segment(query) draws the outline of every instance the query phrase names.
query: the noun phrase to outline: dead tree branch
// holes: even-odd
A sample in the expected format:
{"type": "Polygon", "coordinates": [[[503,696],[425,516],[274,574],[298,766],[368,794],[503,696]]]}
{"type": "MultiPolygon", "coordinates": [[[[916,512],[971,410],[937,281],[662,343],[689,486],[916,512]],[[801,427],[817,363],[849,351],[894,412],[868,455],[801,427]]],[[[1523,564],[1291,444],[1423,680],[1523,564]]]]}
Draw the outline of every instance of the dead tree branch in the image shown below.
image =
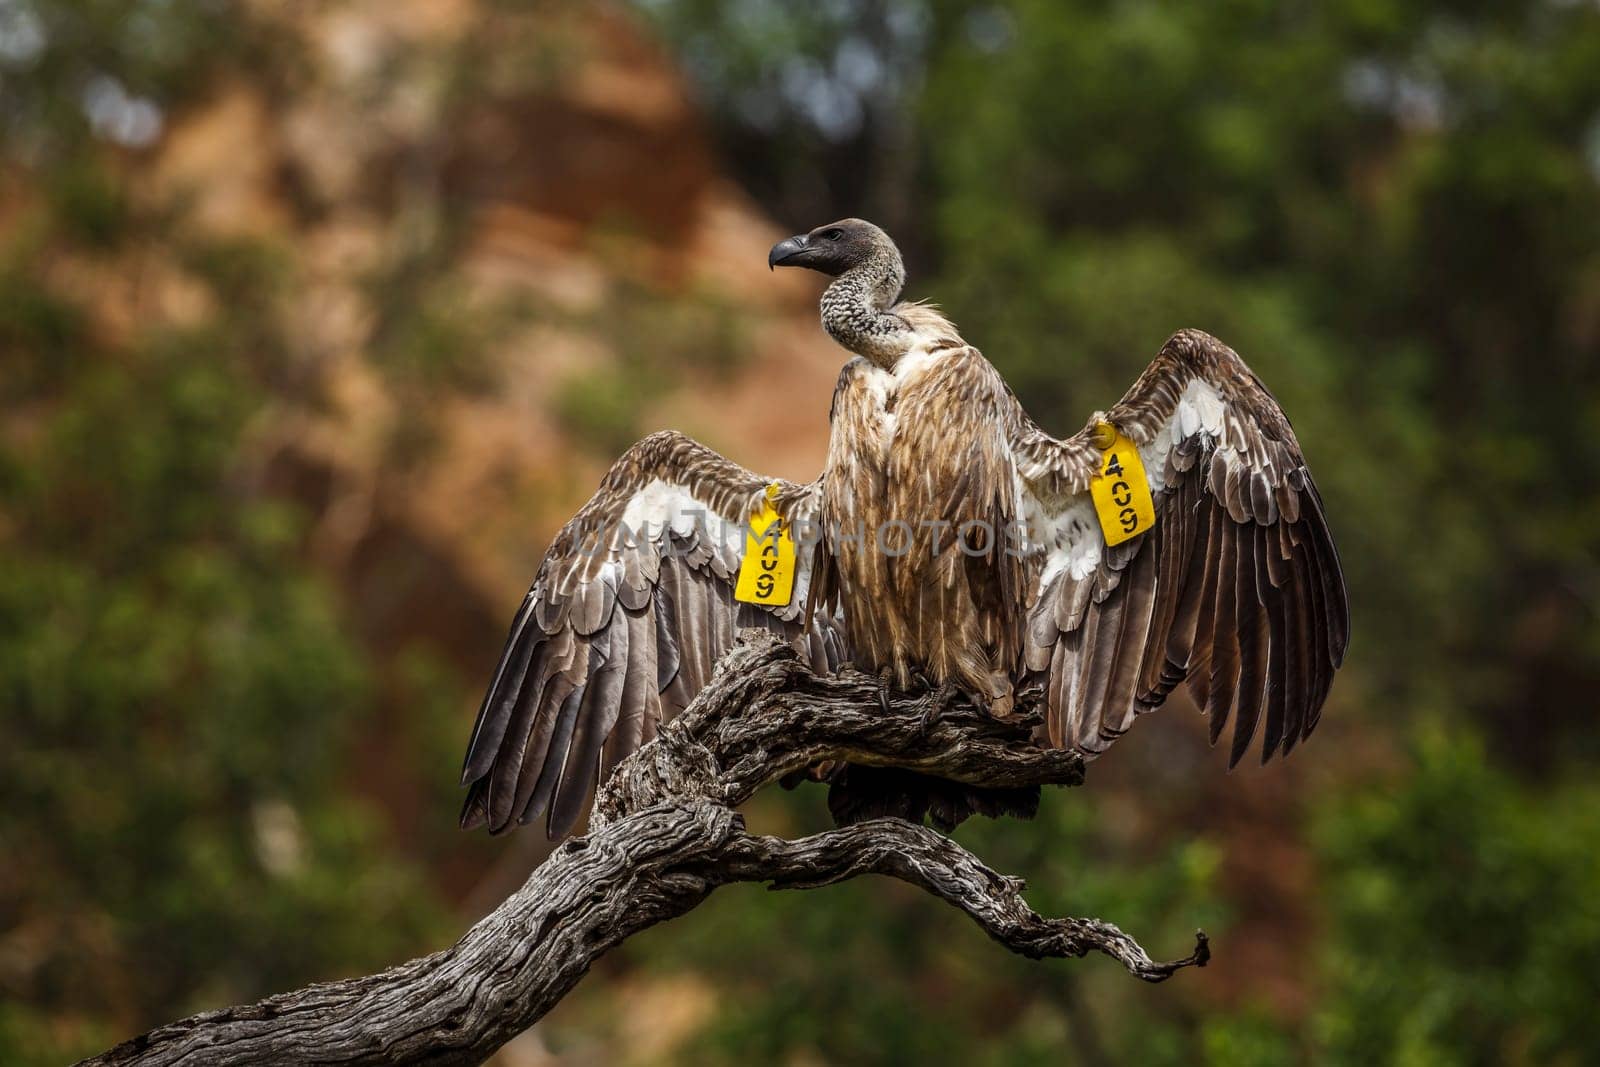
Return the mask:
{"type": "Polygon", "coordinates": [[[589,834],[563,843],[509,898],[452,947],[374,975],[307,987],[247,1005],[197,1015],[124,1042],[89,1064],[476,1064],[542,1017],[571,990],[598,958],[636,933],[691,910],[722,884],[763,881],[775,889],[804,889],[874,873],[906,881],[966,912],[993,940],[1029,958],[1080,957],[1093,950],[1111,956],[1138,978],[1159,982],[1186,965],[1204,965],[1209,955],[1204,934],[1186,958],[1158,964],[1130,937],[1101,919],[1042,918],[1023,901],[1021,880],[994,872],[961,845],[923,826],[885,818],[794,840],[748,834],[735,808],[768,783],[826,760],[898,766],[985,786],[1077,785],[1084,775],[1080,757],[1033,745],[1027,718],[999,721],[968,707],[951,708],[930,725],[913,699],[894,697],[885,715],[875,679],[854,675],[819,678],[771,635],[751,633],[722,661],[712,681],[689,709],[622,765],[600,791],[589,834]]]}

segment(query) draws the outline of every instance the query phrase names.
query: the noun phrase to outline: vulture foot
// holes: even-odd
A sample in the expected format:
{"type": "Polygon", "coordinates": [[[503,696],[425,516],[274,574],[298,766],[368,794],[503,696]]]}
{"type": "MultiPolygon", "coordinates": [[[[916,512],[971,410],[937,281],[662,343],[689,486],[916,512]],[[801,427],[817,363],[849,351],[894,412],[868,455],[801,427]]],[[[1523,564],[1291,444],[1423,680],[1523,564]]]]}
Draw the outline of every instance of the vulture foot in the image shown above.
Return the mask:
{"type": "Polygon", "coordinates": [[[894,678],[894,670],[890,667],[885,667],[879,672],[878,701],[883,714],[887,716],[891,714],[890,701],[890,694],[894,678]]]}
{"type": "Polygon", "coordinates": [[[942,719],[945,712],[963,695],[955,683],[947,682],[935,688],[931,686],[927,693],[919,702],[921,717],[920,728],[925,735],[942,719]]]}

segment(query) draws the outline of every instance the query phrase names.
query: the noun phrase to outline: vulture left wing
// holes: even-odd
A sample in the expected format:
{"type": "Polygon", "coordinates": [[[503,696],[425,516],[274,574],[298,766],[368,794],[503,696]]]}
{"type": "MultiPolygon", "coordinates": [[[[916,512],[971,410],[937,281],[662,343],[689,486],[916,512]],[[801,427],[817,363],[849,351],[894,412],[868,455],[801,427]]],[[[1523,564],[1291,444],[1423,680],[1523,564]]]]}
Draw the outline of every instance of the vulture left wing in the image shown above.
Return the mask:
{"type": "Polygon", "coordinates": [[[1097,755],[1126,730],[1136,715],[1154,709],[1183,681],[1209,717],[1213,744],[1232,715],[1234,726],[1230,767],[1243,756],[1263,719],[1262,760],[1289,751],[1313,729],[1349,639],[1348,605],[1340,564],[1317,492],[1289,422],[1271,394],[1235,352],[1207,334],[1190,330],[1175,335],[1115,408],[1092,417],[1084,430],[1064,440],[1053,439],[1016,408],[1010,435],[1023,483],[1030,542],[1044,555],[1025,640],[1025,666],[1044,681],[1051,743],[1097,755]],[[1095,429],[1107,421],[1136,445],[1153,493],[1154,527],[1108,547],[1091,496],[1091,483],[1102,471],[1095,429]]]}
{"type": "Polygon", "coordinates": [[[597,492],[552,542],[515,620],[473,731],[461,780],[470,787],[460,820],[464,829],[487,823],[492,832],[548,814],[547,831],[552,838],[566,834],[581,816],[596,784],[694,698],[742,627],[767,627],[797,644],[818,670],[833,668],[844,656],[832,617],[803,618],[812,554],[799,551],[791,595],[782,605],[737,602],[736,581],[746,549],[746,524],[768,500],[790,528],[815,520],[819,483],[801,485],[762,478],[681,434],[663,431],[638,442],[611,467],[597,492]]]}

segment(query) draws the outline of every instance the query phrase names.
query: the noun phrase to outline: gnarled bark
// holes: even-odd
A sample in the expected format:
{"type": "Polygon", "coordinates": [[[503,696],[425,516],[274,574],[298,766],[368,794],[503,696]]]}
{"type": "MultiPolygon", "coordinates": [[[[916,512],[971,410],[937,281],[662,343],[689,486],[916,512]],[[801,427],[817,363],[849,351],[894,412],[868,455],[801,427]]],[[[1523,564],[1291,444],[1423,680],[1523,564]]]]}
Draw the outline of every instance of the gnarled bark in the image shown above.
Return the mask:
{"type": "Polygon", "coordinates": [[[813,888],[872,873],[904,880],[965,911],[995,941],[1032,959],[1106,953],[1139,978],[1155,982],[1209,957],[1203,933],[1188,958],[1157,964],[1133,938],[1101,919],[1042,918],[1021,899],[1022,880],[996,873],[959,844],[925,827],[893,819],[879,819],[795,840],[748,834],[735,807],[778,778],[826,760],[897,766],[987,786],[1077,785],[1083,778],[1081,758],[1032,744],[1028,718],[999,721],[966,706],[949,709],[930,724],[916,700],[892,695],[885,713],[876,679],[849,673],[832,679],[814,676],[791,650],[767,634],[751,632],[731,651],[693,705],[619,768],[599,792],[589,834],[564,842],[511,896],[452,947],[370,976],[311,986],[248,1005],[198,1014],[122,1043],[89,1064],[477,1063],[543,1016],[579,981],[596,959],[635,933],[693,909],[718,885],[763,881],[775,889],[813,888]]]}

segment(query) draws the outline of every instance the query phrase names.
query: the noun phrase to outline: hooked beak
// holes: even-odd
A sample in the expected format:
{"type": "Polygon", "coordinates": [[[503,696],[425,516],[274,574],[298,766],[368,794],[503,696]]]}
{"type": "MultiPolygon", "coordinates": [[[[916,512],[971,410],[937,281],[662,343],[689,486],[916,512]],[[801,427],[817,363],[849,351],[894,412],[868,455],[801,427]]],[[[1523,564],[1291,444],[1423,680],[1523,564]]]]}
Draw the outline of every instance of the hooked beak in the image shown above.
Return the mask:
{"type": "Polygon", "coordinates": [[[790,260],[804,252],[809,248],[807,235],[795,235],[787,238],[775,244],[768,255],[769,270],[773,269],[778,265],[784,265],[790,260]]]}

